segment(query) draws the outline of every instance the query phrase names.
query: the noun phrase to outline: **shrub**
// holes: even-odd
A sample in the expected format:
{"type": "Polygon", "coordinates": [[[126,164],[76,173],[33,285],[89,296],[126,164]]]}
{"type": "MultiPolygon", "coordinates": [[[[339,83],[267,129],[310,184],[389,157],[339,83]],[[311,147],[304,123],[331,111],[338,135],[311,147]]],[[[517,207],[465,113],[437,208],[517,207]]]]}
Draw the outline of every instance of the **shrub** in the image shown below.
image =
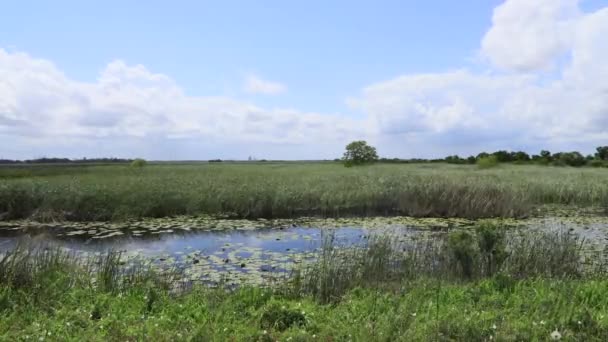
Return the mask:
{"type": "Polygon", "coordinates": [[[566,165],[570,166],[577,167],[585,165],[587,161],[581,153],[575,151],[573,152],[565,152],[557,153],[553,155],[554,165],[558,166],[562,166],[566,165]]]}
{"type": "Polygon", "coordinates": [[[279,331],[283,331],[293,326],[299,327],[306,325],[306,317],[300,310],[287,308],[282,304],[278,302],[272,302],[267,305],[260,319],[260,327],[263,329],[275,329],[279,331]]]}
{"type": "Polygon", "coordinates": [[[477,165],[480,169],[485,169],[494,167],[498,165],[499,164],[498,159],[496,156],[490,156],[486,157],[478,158],[477,165]]]}
{"type": "Polygon", "coordinates": [[[143,159],[139,158],[138,158],[134,160],[133,160],[130,165],[134,168],[141,168],[147,165],[147,161],[143,159]]]}
{"type": "Polygon", "coordinates": [[[588,165],[592,167],[603,167],[607,164],[604,161],[596,159],[589,161],[588,165]]]}
{"type": "Polygon", "coordinates": [[[476,228],[479,250],[482,255],[482,260],[485,264],[485,272],[488,277],[499,271],[507,256],[504,230],[494,225],[487,223],[483,223],[476,228]]]}
{"type": "Polygon", "coordinates": [[[475,245],[475,239],[473,235],[466,231],[457,231],[450,234],[448,238],[448,249],[460,267],[462,273],[465,278],[473,278],[474,262],[476,254],[475,245]]]}

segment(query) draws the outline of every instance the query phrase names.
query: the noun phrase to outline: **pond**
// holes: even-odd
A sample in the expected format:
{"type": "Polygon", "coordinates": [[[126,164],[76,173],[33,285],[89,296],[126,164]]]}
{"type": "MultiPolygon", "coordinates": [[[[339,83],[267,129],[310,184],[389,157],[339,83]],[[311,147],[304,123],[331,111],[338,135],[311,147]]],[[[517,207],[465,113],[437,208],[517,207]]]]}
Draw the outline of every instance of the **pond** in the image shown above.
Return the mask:
{"type": "MultiPolygon", "coordinates": [[[[127,266],[145,261],[160,269],[180,268],[188,279],[211,283],[222,281],[232,284],[244,283],[263,284],[287,276],[293,268],[313,260],[323,245],[329,241],[337,248],[362,247],[377,236],[388,236],[396,241],[405,242],[440,236],[452,229],[465,229],[475,222],[459,219],[373,218],[369,219],[321,219],[257,221],[180,217],[182,218],[148,220],[119,223],[59,223],[45,224],[30,222],[0,222],[0,253],[7,252],[23,241],[40,242],[69,251],[79,257],[99,255],[111,250],[121,252],[127,266]]],[[[603,249],[608,241],[608,220],[604,218],[539,218],[519,221],[501,220],[501,225],[529,230],[568,230],[585,238],[593,249],[603,249]]]]}

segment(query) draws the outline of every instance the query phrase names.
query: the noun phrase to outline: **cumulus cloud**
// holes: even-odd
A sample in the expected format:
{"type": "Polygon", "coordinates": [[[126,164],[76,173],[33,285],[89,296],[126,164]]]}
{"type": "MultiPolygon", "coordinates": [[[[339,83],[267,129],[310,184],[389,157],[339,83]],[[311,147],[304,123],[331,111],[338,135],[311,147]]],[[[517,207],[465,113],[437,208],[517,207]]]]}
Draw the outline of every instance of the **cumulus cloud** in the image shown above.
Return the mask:
{"type": "Polygon", "coordinates": [[[492,26],[482,39],[481,49],[483,56],[487,58],[498,67],[520,71],[533,71],[550,67],[556,58],[566,52],[571,45],[576,24],[581,15],[578,6],[579,0],[508,0],[495,9],[492,20],[492,26]]]}
{"type": "Polygon", "coordinates": [[[250,75],[246,77],[244,89],[247,93],[254,94],[275,95],[283,93],[288,89],[284,84],[277,82],[265,80],[255,75],[250,75]]]}
{"type": "Polygon", "coordinates": [[[500,148],[559,146],[582,143],[590,145],[608,140],[608,66],[605,62],[608,57],[608,8],[591,13],[581,13],[576,1],[540,0],[508,0],[495,10],[493,25],[481,42],[482,50],[499,69],[483,73],[475,73],[466,69],[441,73],[402,76],[366,87],[358,97],[347,100],[351,106],[366,113],[374,124],[377,134],[387,139],[393,135],[398,142],[410,139],[429,144],[450,140],[452,144],[465,143],[472,147],[468,151],[480,150],[501,140],[500,148]],[[562,54],[570,54],[567,63],[549,77],[543,73],[562,54]]]}
{"type": "MultiPolygon", "coordinates": [[[[228,97],[188,96],[169,76],[152,72],[142,65],[129,65],[119,60],[106,65],[95,82],[79,82],[71,79],[49,61],[18,52],[12,54],[0,48],[0,147],[14,157],[32,157],[33,153],[57,154],[57,147],[90,155],[91,151],[136,150],[148,151],[153,158],[197,158],[216,157],[249,155],[254,146],[265,149],[267,158],[308,158],[337,156],[347,140],[366,139],[377,145],[381,154],[404,157],[470,153],[497,148],[524,148],[532,152],[541,148],[588,149],[608,139],[608,7],[589,13],[581,12],[576,0],[508,0],[495,9],[492,25],[480,40],[480,51],[490,64],[490,69],[482,73],[464,68],[446,72],[402,75],[364,87],[361,93],[346,100],[350,107],[365,114],[359,120],[346,115],[306,112],[290,108],[265,108],[250,102],[228,97]],[[195,152],[181,153],[187,146],[208,151],[204,156],[195,152]],[[219,152],[223,147],[233,152],[219,152]]],[[[245,90],[252,93],[275,94],[286,90],[286,86],[251,76],[246,80],[245,90]]]]}
{"type": "Polygon", "coordinates": [[[121,60],[110,63],[101,72],[96,82],[78,82],[67,77],[51,62],[32,57],[24,53],[11,53],[0,49],[0,134],[26,139],[46,140],[49,144],[49,153],[53,153],[52,145],[63,139],[77,139],[86,140],[103,138],[110,145],[114,139],[164,137],[168,139],[199,139],[211,144],[245,142],[304,144],[313,141],[342,141],[352,138],[363,127],[359,122],[342,116],[305,112],[289,109],[259,107],[254,104],[227,97],[189,96],[168,76],[151,72],[142,65],[128,65],[121,60]]]}

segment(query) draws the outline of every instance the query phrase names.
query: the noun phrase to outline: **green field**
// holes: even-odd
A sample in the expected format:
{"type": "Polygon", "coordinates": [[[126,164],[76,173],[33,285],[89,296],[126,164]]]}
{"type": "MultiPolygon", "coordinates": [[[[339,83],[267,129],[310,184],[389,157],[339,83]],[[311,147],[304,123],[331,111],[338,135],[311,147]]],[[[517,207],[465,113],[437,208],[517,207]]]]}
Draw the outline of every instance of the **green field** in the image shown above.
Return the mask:
{"type": "Polygon", "coordinates": [[[30,218],[42,221],[57,220],[87,221],[182,215],[227,215],[243,218],[288,218],[306,216],[322,216],[329,217],[395,215],[422,217],[524,217],[532,214],[542,205],[563,205],[583,207],[608,207],[608,173],[606,169],[511,165],[482,170],[475,166],[439,164],[381,164],[346,169],[339,163],[202,163],[197,164],[151,164],[138,170],[125,165],[93,166],[24,166],[0,168],[0,216],[4,219],[30,218]]]}

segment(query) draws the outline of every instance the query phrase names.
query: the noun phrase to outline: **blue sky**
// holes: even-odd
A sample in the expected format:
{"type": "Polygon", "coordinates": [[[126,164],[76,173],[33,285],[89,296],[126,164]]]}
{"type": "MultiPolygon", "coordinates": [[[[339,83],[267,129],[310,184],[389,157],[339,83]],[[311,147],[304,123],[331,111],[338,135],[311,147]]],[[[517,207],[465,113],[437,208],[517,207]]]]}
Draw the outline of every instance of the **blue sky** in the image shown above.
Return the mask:
{"type": "Polygon", "coordinates": [[[263,103],[294,107],[314,111],[346,111],[343,99],[368,84],[404,73],[430,72],[457,68],[470,63],[482,35],[489,25],[493,8],[500,0],[472,0],[458,4],[452,1],[402,1],[368,1],[272,1],[149,1],[144,7],[140,1],[93,1],[13,2],[3,9],[0,45],[53,61],[65,73],[76,80],[94,81],[101,67],[116,59],[145,66],[151,70],[169,75],[191,95],[240,95],[240,85],[244,74],[255,73],[287,83],[292,91],[280,98],[255,99],[263,103]]]}
{"type": "Polygon", "coordinates": [[[608,103],[601,99],[607,81],[599,79],[606,68],[599,63],[607,54],[601,37],[608,33],[608,0],[473,0],[460,2],[432,0],[428,1],[171,1],[52,1],[15,1],[2,5],[0,38],[0,140],[0,157],[27,158],[45,155],[94,156],[99,154],[119,156],[141,155],[151,159],[244,158],[252,153],[262,158],[327,158],[339,155],[349,139],[367,139],[377,145],[381,154],[402,157],[465,154],[495,148],[521,148],[534,152],[542,147],[590,150],[608,136],[598,125],[608,121],[608,103]]]}

